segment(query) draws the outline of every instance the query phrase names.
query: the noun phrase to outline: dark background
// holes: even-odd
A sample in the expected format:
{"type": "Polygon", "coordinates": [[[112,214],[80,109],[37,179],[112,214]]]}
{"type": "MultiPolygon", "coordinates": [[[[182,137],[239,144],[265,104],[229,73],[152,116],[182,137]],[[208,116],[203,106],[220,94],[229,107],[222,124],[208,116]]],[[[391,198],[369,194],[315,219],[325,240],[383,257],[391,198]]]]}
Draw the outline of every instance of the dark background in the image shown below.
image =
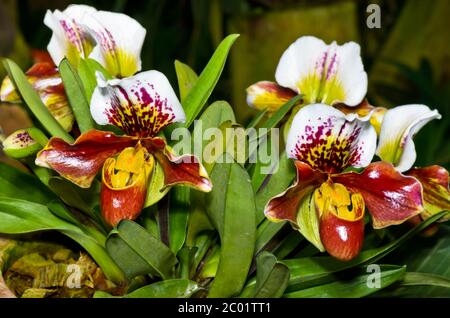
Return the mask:
{"type": "MultiPolygon", "coordinates": [[[[214,93],[214,99],[224,99],[230,102],[235,109],[239,123],[247,123],[254,112],[245,103],[245,88],[258,80],[273,80],[276,66],[283,51],[299,36],[309,34],[317,36],[328,42],[335,40],[339,43],[354,40],[361,44],[365,68],[369,75],[369,100],[372,104],[388,107],[410,103],[423,103],[439,110],[444,118],[425,127],[415,139],[418,150],[418,165],[437,163],[449,168],[450,158],[450,35],[450,1],[446,0],[391,0],[319,0],[315,1],[297,0],[159,0],[137,1],[117,0],[83,1],[27,0],[0,0],[0,56],[12,57],[26,69],[29,65],[29,48],[45,49],[52,33],[42,24],[46,9],[63,9],[70,3],[82,3],[92,5],[99,9],[123,12],[138,20],[147,30],[147,37],[142,53],[143,69],[157,69],[165,73],[176,88],[176,79],[173,64],[175,59],[190,64],[199,74],[222,38],[229,33],[241,33],[240,37],[233,48],[223,75],[214,93]],[[373,2],[381,7],[381,29],[369,29],[366,24],[367,6],[373,2]]],[[[6,114],[0,110],[0,125],[5,125],[6,114]]]]}

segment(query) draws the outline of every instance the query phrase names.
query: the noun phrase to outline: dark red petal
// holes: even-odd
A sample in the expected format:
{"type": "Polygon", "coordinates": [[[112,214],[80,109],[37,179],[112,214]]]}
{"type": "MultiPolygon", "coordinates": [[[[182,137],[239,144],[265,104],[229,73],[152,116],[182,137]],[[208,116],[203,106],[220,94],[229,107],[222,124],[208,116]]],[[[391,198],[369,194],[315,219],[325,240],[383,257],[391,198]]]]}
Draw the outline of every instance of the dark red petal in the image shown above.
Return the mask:
{"type": "Polygon", "coordinates": [[[47,51],[38,49],[32,49],[31,52],[32,59],[34,63],[47,63],[54,66],[54,63],[50,55],[47,51]]]}
{"type": "Polygon", "coordinates": [[[329,254],[343,261],[347,261],[352,259],[358,255],[362,247],[364,239],[364,219],[362,218],[354,222],[341,219],[332,213],[325,211],[322,215],[320,221],[320,236],[322,243],[329,254]]]}
{"type": "Polygon", "coordinates": [[[324,173],[314,170],[307,164],[299,161],[295,161],[295,165],[297,170],[297,178],[294,184],[284,192],[272,198],[266,206],[264,212],[267,217],[272,220],[287,220],[292,222],[295,224],[297,220],[297,215],[300,203],[303,198],[322,183],[326,181],[327,177],[324,173]]]}
{"type": "Polygon", "coordinates": [[[136,138],[125,136],[117,136],[112,133],[95,130],[90,130],[79,137],[72,145],[59,138],[55,137],[51,139],[43,150],[38,153],[36,160],[37,165],[50,168],[54,170],[64,177],[81,187],[88,188],[96,175],[102,166],[106,159],[116,154],[127,147],[134,146],[137,142],[136,138]]]}
{"type": "MultiPolygon", "coordinates": [[[[408,171],[406,174],[417,178],[423,186],[423,194],[425,210],[421,215],[425,219],[444,210],[450,210],[450,200],[449,177],[448,171],[444,168],[437,165],[421,168],[414,168],[408,171]]],[[[442,222],[446,221],[450,218],[450,217],[445,217],[440,220],[442,222]]]]}
{"type": "Polygon", "coordinates": [[[403,175],[395,170],[392,164],[384,162],[376,162],[369,165],[361,174],[353,172],[346,173],[332,176],[333,181],[344,185],[352,191],[361,193],[364,197],[365,203],[373,219],[373,227],[377,229],[401,223],[423,211],[422,188],[421,184],[414,178],[403,175]]]}
{"type": "Polygon", "coordinates": [[[212,189],[212,184],[206,171],[202,164],[198,162],[198,159],[193,155],[188,154],[177,157],[166,148],[161,148],[162,144],[161,143],[162,139],[158,138],[147,138],[142,142],[149,152],[153,154],[164,171],[165,185],[170,186],[180,184],[192,187],[201,191],[208,192],[212,189]]]}

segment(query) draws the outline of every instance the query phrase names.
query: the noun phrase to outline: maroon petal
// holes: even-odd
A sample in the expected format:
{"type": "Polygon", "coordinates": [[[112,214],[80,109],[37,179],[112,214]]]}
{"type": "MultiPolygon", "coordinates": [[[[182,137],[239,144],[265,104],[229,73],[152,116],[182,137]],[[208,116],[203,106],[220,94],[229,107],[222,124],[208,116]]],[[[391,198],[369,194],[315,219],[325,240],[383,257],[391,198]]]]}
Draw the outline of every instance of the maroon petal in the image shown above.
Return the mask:
{"type": "Polygon", "coordinates": [[[327,177],[324,173],[314,170],[307,164],[299,161],[295,161],[295,165],[297,170],[297,178],[294,184],[284,192],[272,198],[266,205],[264,213],[270,219],[276,221],[287,220],[295,224],[296,223],[297,215],[301,200],[309,193],[312,191],[322,183],[326,181],[327,177]]]}
{"type": "Polygon", "coordinates": [[[361,173],[351,172],[332,176],[333,181],[344,185],[352,191],[361,193],[364,197],[365,203],[373,219],[373,227],[377,229],[401,223],[423,211],[422,186],[415,178],[402,175],[402,174],[395,170],[392,164],[384,162],[376,162],[371,164],[361,173]]]}
{"type": "MultiPolygon", "coordinates": [[[[421,168],[414,168],[408,171],[406,174],[417,178],[423,186],[423,194],[425,210],[420,216],[425,219],[444,210],[450,210],[450,200],[449,177],[448,171],[444,168],[437,165],[421,168]]],[[[448,220],[450,216],[440,219],[441,222],[448,220]]]]}
{"type": "Polygon", "coordinates": [[[160,138],[148,138],[143,140],[143,144],[149,152],[153,154],[164,171],[165,185],[167,186],[171,186],[179,184],[189,186],[204,192],[209,192],[213,187],[206,170],[194,155],[187,154],[180,156],[175,156],[165,145],[164,141],[160,138]]]}
{"type": "Polygon", "coordinates": [[[79,186],[85,188],[90,187],[92,181],[102,166],[106,159],[118,153],[125,148],[133,146],[138,142],[136,138],[125,136],[117,136],[112,133],[95,130],[90,130],[79,137],[74,144],[69,144],[60,138],[55,137],[51,139],[43,150],[38,153],[36,160],[37,165],[53,169],[61,175],[79,186]]]}

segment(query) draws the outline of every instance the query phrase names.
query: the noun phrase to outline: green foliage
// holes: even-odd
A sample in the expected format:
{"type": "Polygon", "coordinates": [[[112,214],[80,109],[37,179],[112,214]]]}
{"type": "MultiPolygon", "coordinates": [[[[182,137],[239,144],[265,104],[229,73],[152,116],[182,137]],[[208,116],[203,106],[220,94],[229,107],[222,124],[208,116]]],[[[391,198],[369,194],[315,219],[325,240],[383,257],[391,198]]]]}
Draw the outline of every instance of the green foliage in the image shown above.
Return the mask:
{"type": "Polygon", "coordinates": [[[67,59],[63,59],[59,66],[59,70],[62,80],[64,84],[64,88],[77,122],[79,128],[82,133],[94,128],[94,122],[92,118],[90,113],[89,100],[86,94],[87,94],[79,75],[74,67],[70,63],[67,59]]]}
{"type": "Polygon", "coordinates": [[[228,53],[232,45],[239,35],[233,34],[225,38],[218,47],[208,63],[200,75],[196,83],[188,93],[183,104],[186,115],[186,122],[184,123],[184,127],[189,127],[200,112],[207,101],[211,93],[218,81],[223,70],[228,53]]]}
{"type": "MultiPolygon", "coordinates": [[[[241,166],[236,163],[217,163],[211,174],[211,179],[214,185],[212,192],[206,196],[206,206],[208,214],[212,222],[218,231],[221,239],[221,247],[220,260],[217,273],[209,291],[208,297],[229,297],[237,295],[241,290],[246,280],[252,259],[254,250],[254,242],[256,233],[255,218],[255,209],[254,196],[249,177],[247,173],[241,166]]],[[[227,160],[226,155],[222,159],[227,160]]]]}
{"type": "Polygon", "coordinates": [[[127,277],[131,278],[138,275],[152,273],[164,279],[168,279],[174,277],[174,267],[178,262],[172,251],[163,243],[152,235],[142,227],[133,221],[123,220],[110,235],[106,243],[106,247],[111,256],[123,270],[127,277]]]}

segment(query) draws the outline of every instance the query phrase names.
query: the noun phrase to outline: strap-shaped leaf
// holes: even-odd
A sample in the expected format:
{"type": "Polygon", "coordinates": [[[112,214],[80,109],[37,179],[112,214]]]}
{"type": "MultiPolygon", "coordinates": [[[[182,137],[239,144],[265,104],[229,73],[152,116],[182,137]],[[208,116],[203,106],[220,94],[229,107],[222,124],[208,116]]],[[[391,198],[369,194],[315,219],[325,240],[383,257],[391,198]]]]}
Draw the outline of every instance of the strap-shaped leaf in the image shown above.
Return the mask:
{"type": "Polygon", "coordinates": [[[185,99],[183,106],[186,113],[186,122],[184,123],[184,127],[189,127],[200,112],[207,101],[218,81],[223,70],[230,48],[238,37],[238,34],[231,34],[224,39],[217,48],[206,66],[200,75],[196,83],[189,92],[185,99]]]}
{"type": "Polygon", "coordinates": [[[207,212],[214,225],[219,232],[221,241],[220,261],[216,275],[209,292],[209,297],[230,297],[239,294],[247,278],[248,273],[253,256],[256,231],[254,193],[246,170],[236,163],[225,163],[230,162],[230,158],[223,158],[223,163],[216,164],[211,174],[211,179],[214,185],[213,189],[210,193],[206,195],[206,202],[207,212]]]}
{"type": "Polygon", "coordinates": [[[262,252],[257,258],[257,271],[255,291],[253,297],[258,298],[278,298],[282,296],[288,284],[290,274],[287,266],[277,261],[277,258],[272,254],[268,252],[262,252]]]}
{"type": "Polygon", "coordinates": [[[75,69],[69,62],[67,59],[63,59],[59,66],[59,71],[64,84],[65,91],[73,111],[80,130],[82,133],[94,128],[94,122],[90,113],[89,103],[86,94],[85,89],[81,80],[75,69]]]}
{"type": "Polygon", "coordinates": [[[404,277],[406,270],[406,266],[386,265],[380,265],[379,272],[379,276],[375,278],[374,273],[371,269],[365,266],[361,267],[357,272],[358,274],[348,279],[339,279],[329,283],[295,291],[285,294],[284,297],[291,298],[354,298],[367,296],[376,292],[400,280],[404,277]],[[376,284],[376,279],[378,279],[379,284],[376,284]]]}
{"type": "Polygon", "coordinates": [[[21,171],[16,168],[4,163],[0,163],[0,194],[3,196],[19,199],[21,199],[37,203],[46,204],[52,200],[56,199],[56,196],[45,187],[35,176],[21,171]]]}
{"type": "Polygon", "coordinates": [[[111,255],[128,275],[128,277],[135,275],[137,271],[132,270],[126,266],[136,266],[129,260],[136,260],[135,253],[144,261],[148,268],[146,269],[143,262],[139,262],[139,266],[142,271],[149,273],[154,272],[165,280],[174,276],[174,267],[178,262],[175,256],[167,246],[159,240],[154,237],[142,227],[133,221],[123,220],[118,226],[108,239],[106,243],[107,250],[111,255]],[[122,241],[121,243],[118,239],[122,241]]]}
{"type": "Polygon", "coordinates": [[[175,59],[175,68],[178,82],[180,98],[181,102],[184,103],[186,97],[192,88],[198,81],[198,76],[188,65],[181,62],[175,59]]]}

